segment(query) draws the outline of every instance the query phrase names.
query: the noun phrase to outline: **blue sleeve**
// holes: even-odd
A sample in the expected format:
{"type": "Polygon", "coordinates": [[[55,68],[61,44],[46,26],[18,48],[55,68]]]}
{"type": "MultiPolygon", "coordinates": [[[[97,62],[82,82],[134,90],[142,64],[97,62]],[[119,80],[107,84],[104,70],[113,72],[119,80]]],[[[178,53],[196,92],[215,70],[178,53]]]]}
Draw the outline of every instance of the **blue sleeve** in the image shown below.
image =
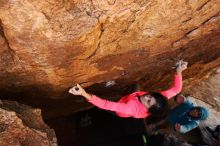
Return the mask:
{"type": "Polygon", "coordinates": [[[185,104],[189,107],[187,108],[191,107],[190,108],[194,107],[193,103],[187,98],[184,98],[184,104],[185,104]]]}
{"type": "Polygon", "coordinates": [[[193,121],[185,125],[181,125],[180,130],[181,133],[186,133],[197,127],[198,127],[199,123],[198,121],[193,121]]]}

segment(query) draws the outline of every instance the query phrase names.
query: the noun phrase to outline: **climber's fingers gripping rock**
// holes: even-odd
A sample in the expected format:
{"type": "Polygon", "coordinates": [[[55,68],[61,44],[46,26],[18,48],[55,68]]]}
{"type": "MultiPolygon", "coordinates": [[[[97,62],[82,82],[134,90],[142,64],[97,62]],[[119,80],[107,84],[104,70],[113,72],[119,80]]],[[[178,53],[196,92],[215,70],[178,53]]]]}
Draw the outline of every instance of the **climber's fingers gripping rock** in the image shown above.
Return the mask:
{"type": "Polygon", "coordinates": [[[179,73],[180,73],[186,69],[187,69],[188,62],[181,60],[177,62],[176,72],[177,71],[179,73]]]}
{"type": "Polygon", "coordinates": [[[86,92],[85,91],[78,83],[77,85],[72,87],[69,91],[69,93],[73,94],[74,95],[82,95],[86,92]]]}

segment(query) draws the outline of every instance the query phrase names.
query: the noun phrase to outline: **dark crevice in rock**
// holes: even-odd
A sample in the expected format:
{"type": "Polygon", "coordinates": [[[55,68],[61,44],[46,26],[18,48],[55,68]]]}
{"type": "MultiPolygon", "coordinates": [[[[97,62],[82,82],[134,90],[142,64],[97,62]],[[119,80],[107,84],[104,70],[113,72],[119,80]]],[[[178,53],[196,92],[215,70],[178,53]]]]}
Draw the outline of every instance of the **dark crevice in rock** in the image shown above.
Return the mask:
{"type": "Polygon", "coordinates": [[[196,10],[199,11],[211,1],[212,0],[207,0],[204,4],[197,8],[196,10]]]}
{"type": "Polygon", "coordinates": [[[190,17],[187,19],[182,21],[182,23],[186,23],[190,21],[191,19],[192,21],[192,17],[190,17]]]}
{"type": "Polygon", "coordinates": [[[206,24],[210,21],[220,16],[220,11],[218,12],[214,15],[212,16],[201,24],[202,25],[206,24]]]}
{"type": "Polygon", "coordinates": [[[172,43],[172,46],[174,46],[174,44],[175,44],[187,37],[192,33],[194,32],[202,26],[206,24],[210,21],[216,18],[217,17],[219,17],[220,13],[219,12],[209,18],[203,22],[198,26],[185,33],[181,38],[177,40],[172,43]]]}
{"type": "Polygon", "coordinates": [[[11,57],[13,60],[14,62],[15,51],[11,48],[8,40],[4,32],[4,29],[3,24],[1,18],[0,21],[0,34],[5,40],[6,46],[7,44],[8,51],[11,56],[11,57]]]}
{"type": "Polygon", "coordinates": [[[191,30],[184,35],[184,36],[188,36],[188,35],[202,26],[206,24],[213,19],[214,19],[220,15],[220,14],[218,11],[217,13],[209,18],[203,22],[197,27],[191,30]]]}
{"type": "Polygon", "coordinates": [[[104,30],[103,28],[103,24],[101,22],[100,30],[101,32],[99,36],[99,42],[96,49],[95,49],[93,53],[86,58],[86,60],[87,60],[93,57],[97,52],[100,47],[101,42],[101,38],[103,34],[104,30]]]}
{"type": "Polygon", "coordinates": [[[49,22],[51,18],[44,12],[42,10],[41,14],[42,13],[49,22]]]}
{"type": "Polygon", "coordinates": [[[183,36],[186,37],[192,33],[193,32],[197,30],[201,25],[187,32],[187,33],[183,36]]]}
{"type": "Polygon", "coordinates": [[[185,38],[194,31],[198,29],[200,26],[196,27],[185,33],[180,39],[176,40],[173,44],[174,44],[184,39],[185,38]]]}

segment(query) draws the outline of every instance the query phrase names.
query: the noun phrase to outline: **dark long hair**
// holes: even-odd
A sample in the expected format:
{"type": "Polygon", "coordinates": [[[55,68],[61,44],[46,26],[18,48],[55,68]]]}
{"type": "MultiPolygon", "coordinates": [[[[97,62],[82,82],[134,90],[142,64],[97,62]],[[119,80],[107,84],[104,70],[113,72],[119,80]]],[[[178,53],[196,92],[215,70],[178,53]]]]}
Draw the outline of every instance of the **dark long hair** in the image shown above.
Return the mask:
{"type": "Polygon", "coordinates": [[[151,106],[148,110],[149,110],[149,111],[153,117],[163,117],[167,115],[168,111],[168,104],[166,99],[167,98],[162,95],[162,94],[155,92],[149,92],[151,93],[147,93],[149,94],[155,98],[156,102],[156,104],[151,106]]]}

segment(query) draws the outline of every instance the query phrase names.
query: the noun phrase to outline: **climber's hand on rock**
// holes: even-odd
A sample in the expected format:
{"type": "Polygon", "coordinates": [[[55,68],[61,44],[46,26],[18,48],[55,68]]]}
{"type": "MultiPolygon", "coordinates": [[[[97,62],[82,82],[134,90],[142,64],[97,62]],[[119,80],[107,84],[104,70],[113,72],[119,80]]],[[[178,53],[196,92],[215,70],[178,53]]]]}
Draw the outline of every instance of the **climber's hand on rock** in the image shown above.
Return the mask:
{"type": "Polygon", "coordinates": [[[175,124],[175,127],[174,127],[176,131],[180,132],[181,125],[179,123],[175,124]]]}
{"type": "Polygon", "coordinates": [[[188,62],[181,60],[177,62],[176,65],[176,72],[179,74],[181,74],[183,70],[184,71],[186,69],[187,69],[188,62]]]}
{"type": "Polygon", "coordinates": [[[84,97],[89,100],[91,99],[89,98],[93,97],[85,91],[78,83],[77,85],[73,87],[69,90],[69,94],[70,93],[74,95],[80,95],[84,97]]]}
{"type": "Polygon", "coordinates": [[[69,91],[69,93],[73,94],[74,95],[81,95],[85,94],[85,90],[78,84],[76,86],[72,87],[69,91]]]}

